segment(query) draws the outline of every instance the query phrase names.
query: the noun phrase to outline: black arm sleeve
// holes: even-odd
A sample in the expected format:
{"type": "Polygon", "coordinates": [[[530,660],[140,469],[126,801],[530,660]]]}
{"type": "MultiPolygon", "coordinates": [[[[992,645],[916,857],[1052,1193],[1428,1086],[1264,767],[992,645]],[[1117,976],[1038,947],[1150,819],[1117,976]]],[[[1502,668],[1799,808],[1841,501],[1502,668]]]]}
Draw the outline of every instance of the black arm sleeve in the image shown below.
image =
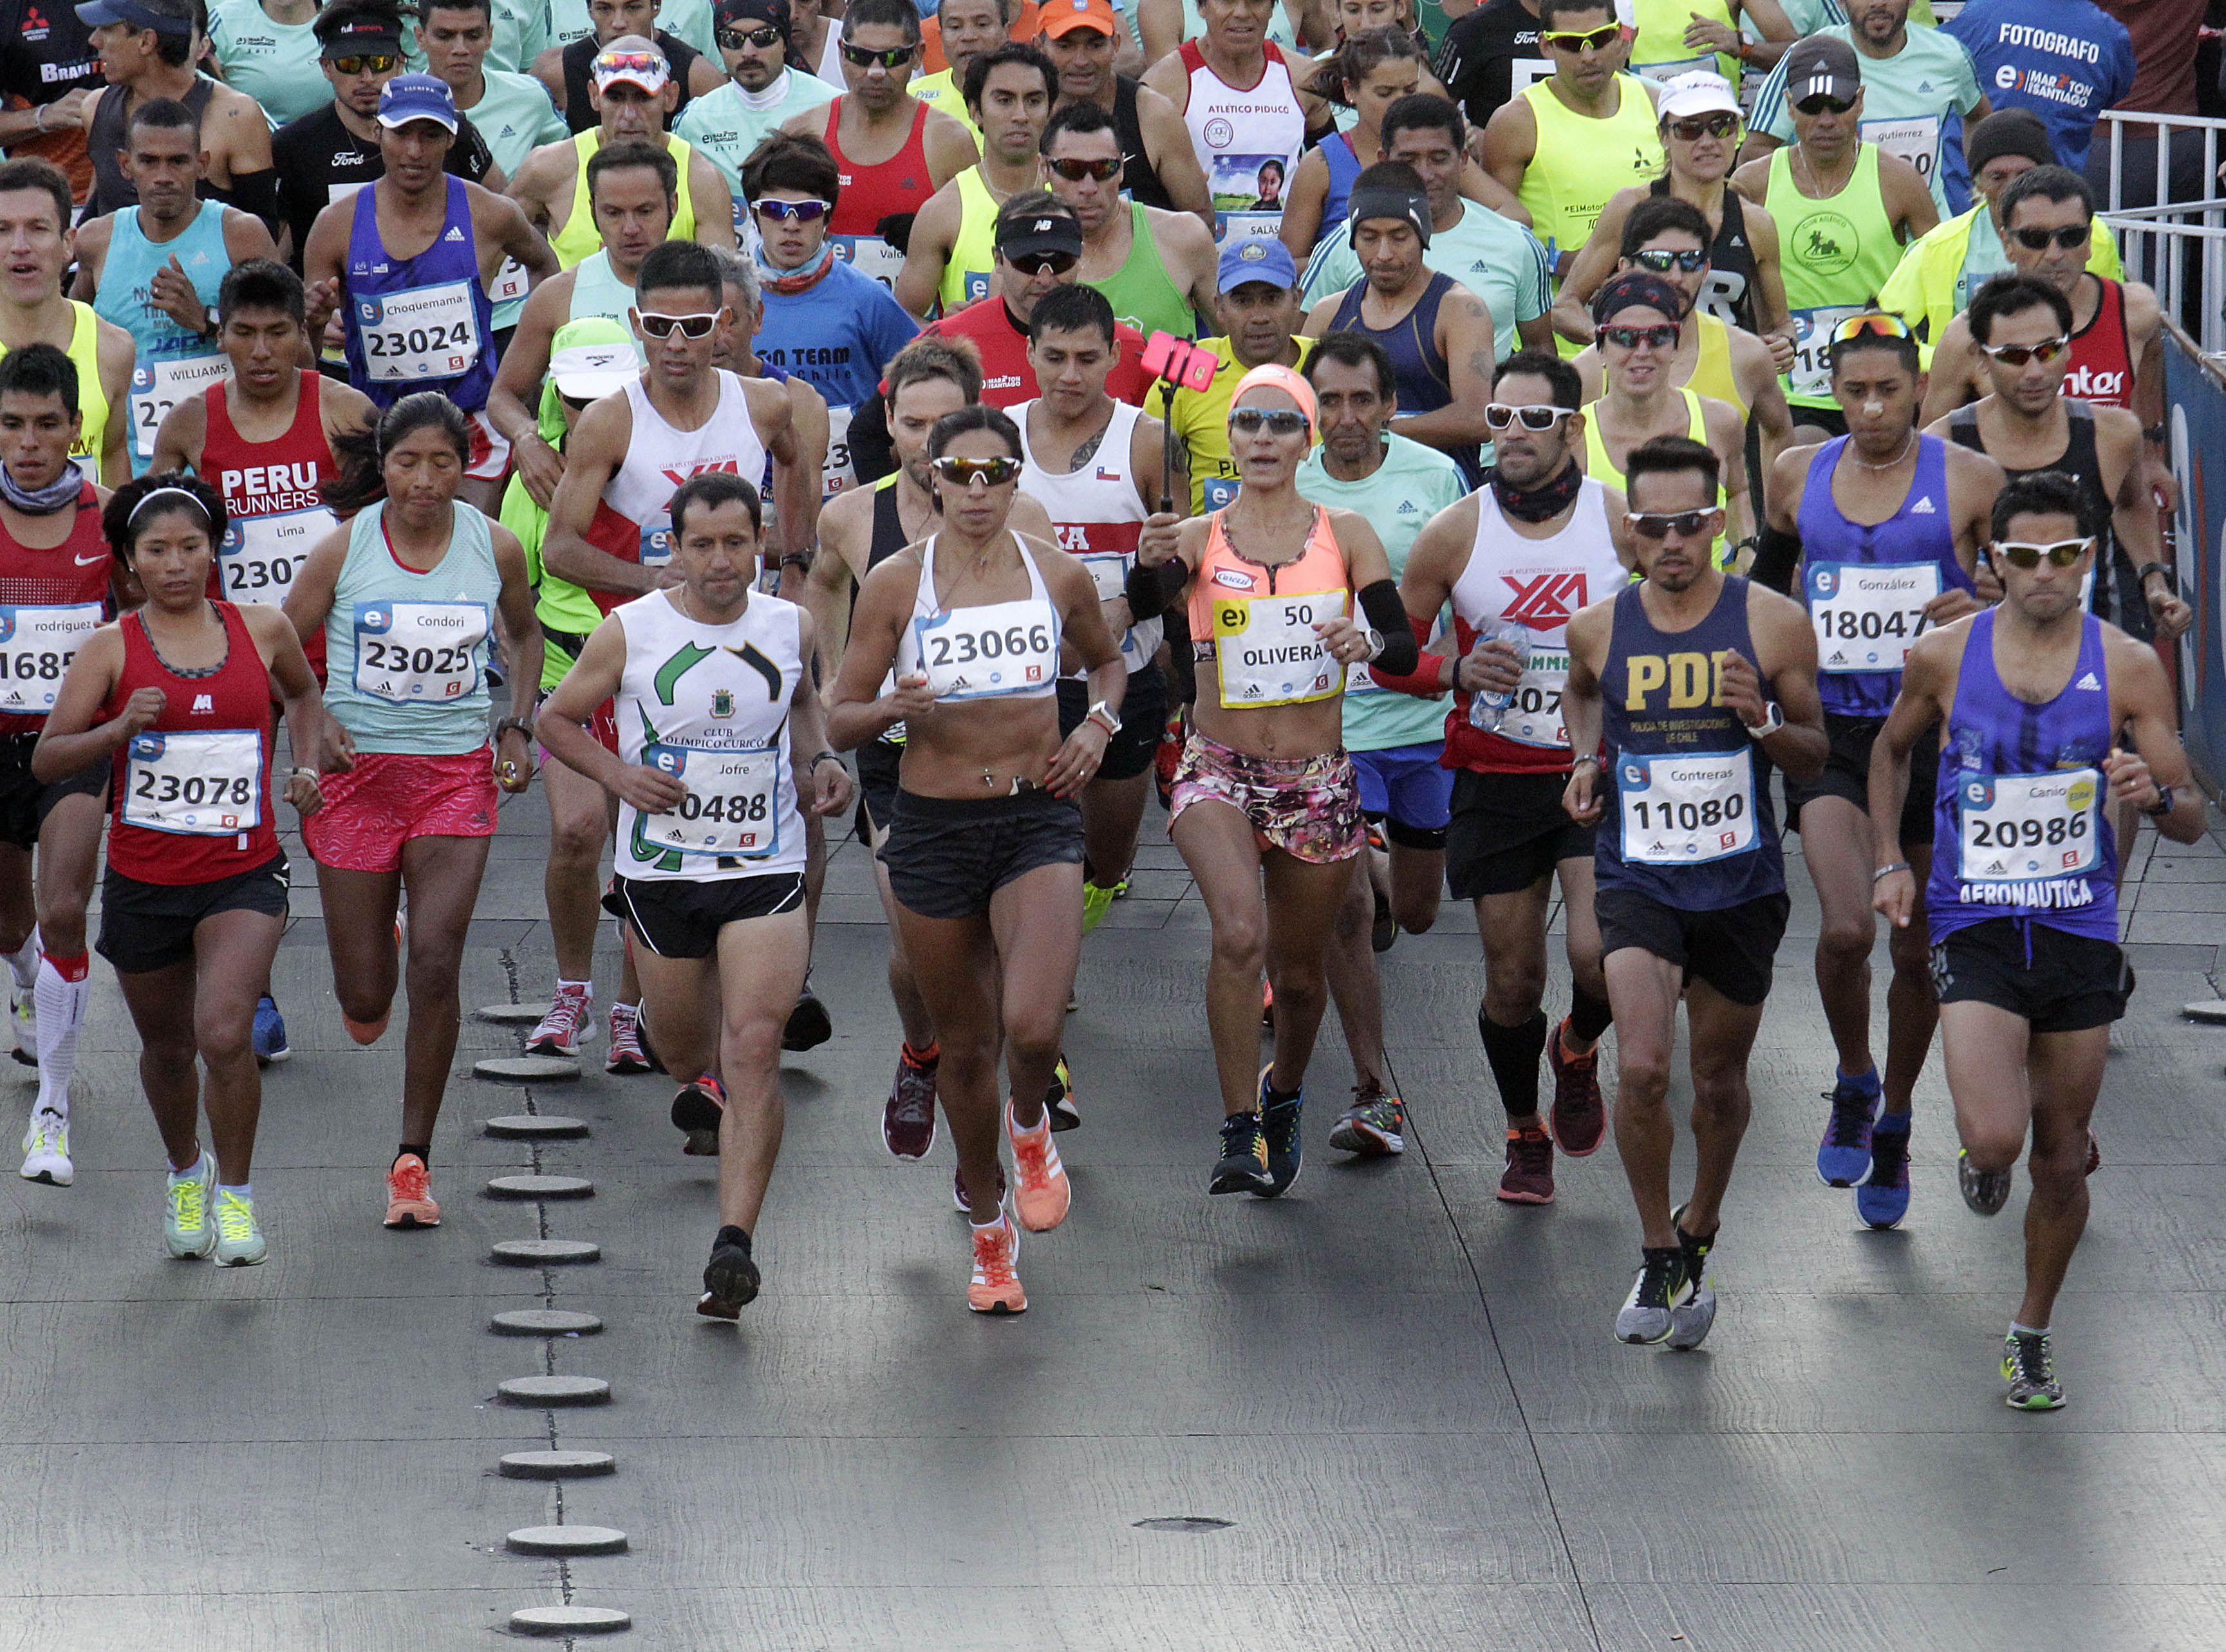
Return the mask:
{"type": "Polygon", "coordinates": [[[1789,594],[1793,575],[1801,556],[1802,543],[1798,536],[1765,524],[1759,537],[1759,542],[1749,575],[1752,580],[1781,594],[1789,594]]]}
{"type": "Polygon", "coordinates": [[[855,473],[859,486],[868,486],[896,471],[896,465],[887,423],[887,405],[879,391],[855,407],[847,436],[855,473]]]}
{"type": "Polygon", "coordinates": [[[1140,624],[1161,617],[1181,589],[1186,575],[1185,569],[1178,560],[1172,560],[1154,569],[1139,563],[1131,566],[1124,581],[1123,595],[1129,605],[1132,623],[1140,624]]]}
{"type": "Polygon", "coordinates": [[[275,168],[251,174],[235,175],[231,188],[207,187],[207,196],[235,208],[251,213],[263,221],[275,240],[278,238],[283,226],[277,174],[275,168]]]}
{"type": "Polygon", "coordinates": [[[1360,606],[1371,626],[1384,639],[1383,650],[1371,664],[1396,676],[1414,672],[1419,661],[1419,649],[1396,583],[1389,578],[1377,581],[1358,593],[1360,606]]]}

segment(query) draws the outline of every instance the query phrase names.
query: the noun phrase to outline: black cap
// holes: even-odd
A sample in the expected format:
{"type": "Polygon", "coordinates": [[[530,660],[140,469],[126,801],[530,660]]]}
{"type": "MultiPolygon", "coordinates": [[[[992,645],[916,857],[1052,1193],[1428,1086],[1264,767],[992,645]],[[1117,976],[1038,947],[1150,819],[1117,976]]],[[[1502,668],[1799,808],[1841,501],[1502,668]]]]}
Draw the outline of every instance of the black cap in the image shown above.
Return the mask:
{"type": "Polygon", "coordinates": [[[332,29],[320,48],[322,59],[371,54],[398,54],[401,50],[401,35],[393,21],[383,16],[366,16],[347,18],[332,29]]]}
{"type": "Polygon", "coordinates": [[[1801,104],[1818,96],[1826,96],[1842,102],[1852,102],[1862,88],[1860,64],[1855,52],[1849,41],[1831,35],[1811,35],[1797,42],[1785,55],[1784,97],[1788,105],[1797,110],[1801,104]]]}
{"type": "Polygon", "coordinates": [[[1083,249],[1083,236],[1078,219],[1069,213],[1038,212],[999,219],[995,227],[995,251],[1010,258],[1049,252],[1065,252],[1079,257],[1083,249]]]}

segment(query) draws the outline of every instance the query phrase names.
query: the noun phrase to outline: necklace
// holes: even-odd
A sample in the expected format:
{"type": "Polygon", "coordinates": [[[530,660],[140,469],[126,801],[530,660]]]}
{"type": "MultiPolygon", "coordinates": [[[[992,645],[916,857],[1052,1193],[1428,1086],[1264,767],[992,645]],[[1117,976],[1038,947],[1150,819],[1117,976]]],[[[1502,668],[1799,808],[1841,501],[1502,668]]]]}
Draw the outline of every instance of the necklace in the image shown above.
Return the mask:
{"type": "Polygon", "coordinates": [[[1846,176],[1841,178],[1835,187],[1828,190],[1823,186],[1822,179],[1808,158],[1804,145],[1796,144],[1795,158],[1802,171],[1807,175],[1811,199],[1822,200],[1833,198],[1846,189],[1851,181],[1855,167],[1860,163],[1860,146],[1856,149],[1848,164],[1846,176]]]}
{"type": "Polygon", "coordinates": [[[1887,471],[1897,467],[1908,454],[1917,438],[1917,432],[1912,427],[1901,448],[1892,460],[1879,463],[1873,463],[1861,458],[1859,453],[1854,454],[1855,462],[1863,468],[1876,472],[1887,471]]]}

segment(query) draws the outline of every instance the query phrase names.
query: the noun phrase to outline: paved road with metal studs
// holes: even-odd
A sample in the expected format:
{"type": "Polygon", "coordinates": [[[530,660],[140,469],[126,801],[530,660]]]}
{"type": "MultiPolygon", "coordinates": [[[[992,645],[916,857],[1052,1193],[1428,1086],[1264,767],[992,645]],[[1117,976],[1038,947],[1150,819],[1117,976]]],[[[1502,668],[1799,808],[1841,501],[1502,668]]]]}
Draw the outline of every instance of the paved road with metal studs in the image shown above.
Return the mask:
{"type": "MultiPolygon", "coordinates": [[[[1201,1007],[1205,918],[1154,809],[1135,890],[1087,944],[1068,1044],[1085,1125],[1060,1141],[1076,1188],[1072,1219],[1021,1253],[1032,1310],[1014,1322],[970,1316],[947,1143],[922,1166],[890,1160],[877,1134],[897,1033],[883,984],[884,934],[860,848],[846,840],[833,861],[815,982],[836,1017],[835,1041],[785,1064],[789,1136],[758,1242],[766,1292],[735,1328],[691,1312],[714,1219],[712,1163],[680,1156],[665,1078],[607,1078],[595,1044],[574,1082],[487,1083],[473,1064],[518,1052],[520,1027],[468,1016],[434,1161],[439,1231],[382,1232],[382,1172],[396,1141],[401,1039],[359,1052],[340,1030],[308,860],[277,979],[296,1054],[268,1077],[256,1187],[272,1246],[267,1266],[229,1273],[162,1255],[160,1147],[137,1088],[130,1023],[104,964],[76,1090],[74,1189],[0,1184],[0,1649],[97,1652],[157,1644],[275,1652],[487,1647],[525,1609],[601,1609],[632,1622],[612,1643],[673,1649],[1609,1649],[1623,1652],[2215,1649],[2226,1643],[2226,1211],[2220,1204],[2226,1032],[2182,1020],[2183,1002],[2209,998],[2226,921],[2226,856],[2213,843],[2141,856],[2129,894],[2140,989],[2109,1063],[2093,1222],[2057,1321],[2070,1408],[2049,1417],[2009,1412],[1992,1367],[2017,1288],[2022,1187],[1991,1223],[1961,1205],[1937,1057],[1919,1094],[1915,1204],[1900,1232],[1870,1234],[1811,1169],[1830,1063],[1809,965],[1815,908],[1803,885],[1755,1062],[1756,1114],[1715,1259],[1723,1310],[1701,1353],[1634,1351],[1610,1339],[1638,1242],[1615,1153],[1561,1163],[1555,1206],[1498,1204],[1501,1121],[1472,1026],[1481,972],[1465,910],[1384,958],[1393,1060],[1415,1125],[1403,1160],[1355,1167],[1321,1146],[1351,1077],[1333,1031],[1314,1066],[1306,1175],[1280,1203],[1205,1198],[1215,1111],[1201,1007]]],[[[505,810],[466,969],[466,1006],[539,1003],[553,978],[539,890],[546,819],[537,794],[505,810]]]]}

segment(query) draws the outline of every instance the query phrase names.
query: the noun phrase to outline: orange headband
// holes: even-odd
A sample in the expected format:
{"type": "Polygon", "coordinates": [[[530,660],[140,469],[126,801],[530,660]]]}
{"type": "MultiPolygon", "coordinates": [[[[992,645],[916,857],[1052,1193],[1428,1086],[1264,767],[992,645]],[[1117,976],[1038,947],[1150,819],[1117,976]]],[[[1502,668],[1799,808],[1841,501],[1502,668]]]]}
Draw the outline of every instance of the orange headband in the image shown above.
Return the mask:
{"type": "Polygon", "coordinates": [[[1307,418],[1310,441],[1318,439],[1318,404],[1313,388],[1301,374],[1280,364],[1263,364],[1250,370],[1241,378],[1232,396],[1231,405],[1233,410],[1251,388],[1273,387],[1290,396],[1307,418]]]}

